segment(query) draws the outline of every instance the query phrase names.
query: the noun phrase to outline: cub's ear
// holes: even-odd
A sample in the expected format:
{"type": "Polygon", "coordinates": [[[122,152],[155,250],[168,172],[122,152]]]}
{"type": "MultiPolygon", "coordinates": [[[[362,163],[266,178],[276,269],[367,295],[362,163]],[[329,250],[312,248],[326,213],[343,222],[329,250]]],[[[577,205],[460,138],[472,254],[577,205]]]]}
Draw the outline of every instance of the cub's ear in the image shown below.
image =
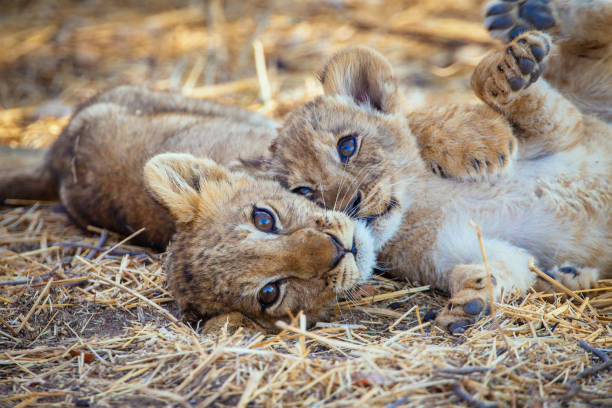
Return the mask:
{"type": "Polygon", "coordinates": [[[375,50],[367,47],[358,46],[347,48],[338,52],[328,61],[323,70],[319,75],[325,94],[330,95],[343,95],[351,97],[358,105],[368,105],[372,108],[384,113],[395,113],[399,111],[399,96],[396,82],[391,65],[387,59],[375,50]]]}
{"type": "Polygon", "coordinates": [[[228,170],[210,159],[198,158],[188,154],[170,153],[164,153],[151,158],[144,167],[144,179],[148,189],[157,200],[168,209],[170,213],[177,222],[182,223],[190,222],[201,208],[203,201],[201,190],[205,184],[209,185],[230,180],[231,174],[228,170]]]}

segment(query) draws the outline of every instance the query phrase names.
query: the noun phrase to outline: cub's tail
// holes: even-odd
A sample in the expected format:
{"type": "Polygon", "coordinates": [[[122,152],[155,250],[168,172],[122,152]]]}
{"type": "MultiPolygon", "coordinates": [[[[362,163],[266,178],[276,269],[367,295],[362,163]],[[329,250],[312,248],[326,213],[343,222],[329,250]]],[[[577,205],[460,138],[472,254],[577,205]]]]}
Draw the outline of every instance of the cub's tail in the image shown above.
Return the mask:
{"type": "Polygon", "coordinates": [[[14,149],[6,147],[0,147],[0,204],[4,204],[7,199],[48,200],[58,200],[57,183],[56,178],[53,171],[50,167],[45,159],[45,151],[41,150],[27,149],[14,149]]]}

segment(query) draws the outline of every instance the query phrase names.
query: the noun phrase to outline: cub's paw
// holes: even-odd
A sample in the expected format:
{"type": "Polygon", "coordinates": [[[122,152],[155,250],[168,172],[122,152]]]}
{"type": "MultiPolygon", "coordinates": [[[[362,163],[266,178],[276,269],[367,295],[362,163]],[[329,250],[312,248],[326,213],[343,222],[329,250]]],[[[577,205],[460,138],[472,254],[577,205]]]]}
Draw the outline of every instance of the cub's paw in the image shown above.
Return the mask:
{"type": "Polygon", "coordinates": [[[431,170],[440,177],[456,179],[462,181],[478,181],[491,180],[503,173],[509,168],[516,154],[518,143],[510,128],[504,123],[497,123],[479,118],[478,121],[470,121],[473,125],[469,127],[461,126],[447,139],[439,135],[422,148],[421,154],[426,163],[429,163],[431,170]]]}
{"type": "Polygon", "coordinates": [[[206,321],[203,328],[203,333],[210,334],[220,333],[226,331],[229,333],[233,333],[241,328],[251,332],[265,332],[265,329],[252,320],[238,312],[233,312],[216,316],[206,321]]]}
{"type": "Polygon", "coordinates": [[[513,101],[520,95],[521,91],[527,88],[539,78],[545,67],[545,62],[550,52],[551,42],[549,35],[535,31],[520,35],[506,46],[484,58],[475,70],[472,80],[472,84],[475,91],[484,101],[493,106],[500,107],[513,101]]]}
{"type": "Polygon", "coordinates": [[[488,3],[485,7],[485,21],[484,26],[490,33],[494,37],[506,42],[513,40],[522,33],[533,30],[538,30],[545,31],[555,26],[555,20],[548,0],[498,0],[488,3]]]}
{"type": "MultiPolygon", "coordinates": [[[[597,281],[599,278],[599,270],[595,268],[565,264],[560,267],[556,267],[543,271],[548,275],[568,288],[572,290],[580,290],[589,289],[597,286],[597,281]]],[[[535,287],[537,291],[554,292],[558,291],[550,283],[541,278],[536,281],[535,287]]]]}
{"type": "MultiPolygon", "coordinates": [[[[451,293],[453,294],[447,305],[441,310],[436,319],[436,323],[441,327],[447,329],[452,335],[464,333],[468,327],[478,320],[481,316],[490,314],[490,297],[488,285],[488,279],[483,266],[477,265],[460,265],[455,268],[451,274],[451,293]],[[458,277],[459,281],[452,281],[458,277]]],[[[494,293],[499,292],[497,280],[494,275],[490,275],[494,293]]]]}

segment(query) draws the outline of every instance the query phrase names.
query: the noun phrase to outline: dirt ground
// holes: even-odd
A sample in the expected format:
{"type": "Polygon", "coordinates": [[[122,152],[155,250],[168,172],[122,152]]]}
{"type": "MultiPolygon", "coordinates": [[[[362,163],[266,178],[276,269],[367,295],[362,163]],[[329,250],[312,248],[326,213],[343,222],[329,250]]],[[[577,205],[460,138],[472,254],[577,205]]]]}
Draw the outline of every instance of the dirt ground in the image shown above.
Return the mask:
{"type": "MultiPolygon", "coordinates": [[[[165,256],[93,227],[86,232],[74,226],[58,203],[13,202],[0,208],[0,407],[251,406],[385,407],[422,406],[612,406],[612,375],[607,354],[612,351],[612,280],[601,280],[599,288],[577,294],[580,300],[561,294],[527,294],[498,307],[499,329],[485,318],[461,336],[452,336],[424,321],[427,312],[440,308],[447,298],[426,286],[377,277],[366,288],[370,296],[337,304],[331,321],[306,330],[297,319],[277,336],[246,332],[207,334],[182,322],[167,288],[161,266],[165,256]]],[[[16,0],[0,3],[0,145],[6,148],[45,148],[58,136],[76,106],[92,95],[121,84],[134,84],[242,106],[280,120],[290,110],[321,92],[315,73],[333,52],[354,43],[373,46],[391,60],[410,106],[476,101],[469,88],[470,73],[482,55],[495,44],[481,26],[482,0],[381,0],[219,1],[16,0]],[[253,45],[262,44],[268,85],[257,75],[253,45]]]]}

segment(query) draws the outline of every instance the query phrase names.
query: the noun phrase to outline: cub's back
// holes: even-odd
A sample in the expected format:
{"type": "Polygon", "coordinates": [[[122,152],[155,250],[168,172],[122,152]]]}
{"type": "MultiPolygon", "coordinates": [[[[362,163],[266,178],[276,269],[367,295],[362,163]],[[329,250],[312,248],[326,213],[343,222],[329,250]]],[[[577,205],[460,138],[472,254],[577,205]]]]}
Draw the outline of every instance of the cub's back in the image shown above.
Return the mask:
{"type": "Polygon", "coordinates": [[[147,228],[135,241],[163,249],[174,231],[174,224],[163,209],[147,194],[142,175],[143,167],[147,160],[157,154],[167,152],[183,152],[202,157],[208,157],[225,166],[235,165],[238,158],[250,159],[264,155],[275,133],[272,128],[239,121],[232,117],[212,116],[187,112],[143,112],[110,102],[98,102],[85,107],[76,114],[48,154],[58,179],[60,198],[73,218],[83,226],[91,224],[101,226],[129,235],[143,226],[147,228]]]}

